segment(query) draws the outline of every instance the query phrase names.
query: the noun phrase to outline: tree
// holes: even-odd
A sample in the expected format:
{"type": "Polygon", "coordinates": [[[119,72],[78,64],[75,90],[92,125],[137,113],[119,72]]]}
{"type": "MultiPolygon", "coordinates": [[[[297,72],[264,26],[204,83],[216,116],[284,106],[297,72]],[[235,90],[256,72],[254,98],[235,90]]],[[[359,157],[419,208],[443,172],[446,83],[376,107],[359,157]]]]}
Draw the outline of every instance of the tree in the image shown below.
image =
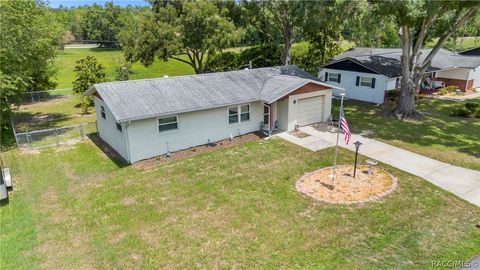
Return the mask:
{"type": "Polygon", "coordinates": [[[402,71],[401,92],[398,105],[392,112],[398,117],[414,117],[422,115],[415,110],[415,96],[421,80],[426,71],[430,66],[433,58],[455,31],[478,12],[480,6],[480,2],[474,1],[449,1],[407,0],[403,1],[390,0],[374,2],[375,7],[387,16],[393,16],[400,29],[400,40],[402,51],[401,61],[402,71]],[[422,49],[428,39],[434,37],[439,37],[431,50],[427,52],[422,51],[422,49]]]}
{"type": "Polygon", "coordinates": [[[308,19],[311,13],[307,11],[315,5],[319,5],[322,3],[314,1],[310,2],[302,1],[290,1],[286,0],[272,1],[261,1],[249,1],[245,6],[249,11],[251,23],[256,26],[258,30],[262,32],[277,46],[283,45],[281,56],[282,63],[287,66],[291,61],[291,48],[294,42],[300,40],[304,31],[310,22],[308,19]]]}
{"type": "Polygon", "coordinates": [[[351,1],[343,1],[339,3],[337,12],[342,12],[342,17],[345,37],[354,42],[357,47],[371,47],[384,48],[399,47],[400,43],[398,35],[398,28],[391,16],[382,16],[381,11],[373,5],[369,4],[369,0],[357,0],[353,6],[351,1]]]}
{"type": "Polygon", "coordinates": [[[117,57],[113,59],[115,63],[114,70],[114,75],[115,73],[114,79],[118,81],[124,81],[129,80],[130,76],[133,72],[131,68],[131,63],[117,57]]]}
{"type": "Polygon", "coordinates": [[[27,90],[33,91],[51,89],[57,85],[52,79],[56,72],[53,61],[58,51],[58,43],[60,39],[60,28],[51,15],[47,12],[47,8],[42,2],[31,0],[26,1],[0,1],[0,113],[2,116],[1,126],[4,131],[8,126],[8,114],[18,105],[19,99],[19,95],[27,90]]]}
{"type": "Polygon", "coordinates": [[[162,60],[173,59],[190,65],[196,73],[202,73],[207,69],[208,54],[214,54],[240,41],[241,31],[236,28],[233,23],[221,15],[214,2],[199,1],[197,2],[182,2],[181,6],[168,3],[164,5],[155,4],[153,10],[146,13],[139,21],[139,25],[129,27],[120,35],[125,53],[125,58],[129,61],[138,61],[147,66],[153,63],[156,57],[162,60]]]}
{"type": "Polygon", "coordinates": [[[117,36],[123,26],[121,18],[122,9],[110,2],[107,2],[104,7],[94,4],[88,8],[84,16],[80,22],[80,26],[83,38],[89,40],[98,40],[100,45],[104,47],[117,47],[117,36]]]}
{"type": "MultiPolygon", "coordinates": [[[[91,56],[88,56],[77,61],[74,70],[76,74],[75,82],[74,80],[73,85],[73,92],[76,94],[81,94],[90,88],[93,84],[102,82],[106,81],[106,77],[105,68],[99,63],[95,57],[91,56]]],[[[88,96],[80,96],[80,105],[84,113],[88,113],[88,108],[91,104],[91,98],[88,96]]]]}

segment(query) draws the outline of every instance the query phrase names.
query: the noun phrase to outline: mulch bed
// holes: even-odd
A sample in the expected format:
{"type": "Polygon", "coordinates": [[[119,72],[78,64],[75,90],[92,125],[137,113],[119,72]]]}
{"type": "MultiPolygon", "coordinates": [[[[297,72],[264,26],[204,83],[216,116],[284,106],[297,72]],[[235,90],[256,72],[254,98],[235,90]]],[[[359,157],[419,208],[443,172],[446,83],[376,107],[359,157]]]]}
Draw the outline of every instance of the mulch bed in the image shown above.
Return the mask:
{"type": "Polygon", "coordinates": [[[382,169],[375,167],[372,169],[373,174],[368,176],[368,166],[365,165],[357,167],[356,178],[353,178],[353,166],[349,165],[337,166],[335,180],[332,179],[333,167],[323,168],[313,172],[304,175],[296,182],[296,189],[300,192],[316,200],[332,203],[350,204],[355,203],[364,203],[377,200],[391,193],[397,187],[397,180],[389,173],[382,169]]]}
{"type": "Polygon", "coordinates": [[[133,164],[133,168],[134,167],[138,169],[145,170],[156,167],[157,166],[166,163],[191,157],[201,154],[211,152],[220,149],[226,148],[245,143],[258,140],[266,137],[265,135],[259,132],[250,133],[235,137],[232,140],[228,139],[207,145],[203,145],[190,148],[171,153],[170,158],[164,155],[149,159],[140,161],[133,164]]]}

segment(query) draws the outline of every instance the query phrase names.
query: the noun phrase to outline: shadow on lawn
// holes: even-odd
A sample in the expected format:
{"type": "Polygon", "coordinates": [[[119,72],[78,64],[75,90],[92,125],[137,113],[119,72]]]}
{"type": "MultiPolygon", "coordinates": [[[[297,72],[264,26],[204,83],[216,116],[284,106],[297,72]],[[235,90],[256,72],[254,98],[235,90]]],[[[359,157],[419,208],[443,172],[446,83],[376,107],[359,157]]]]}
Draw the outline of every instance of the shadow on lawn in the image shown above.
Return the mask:
{"type": "MultiPolygon", "coordinates": [[[[454,148],[458,151],[480,159],[480,144],[478,141],[478,120],[472,119],[463,119],[451,117],[449,114],[454,107],[461,105],[461,103],[432,100],[422,100],[417,102],[417,109],[427,114],[424,118],[412,120],[400,120],[387,115],[392,108],[381,106],[377,106],[368,103],[355,101],[345,101],[345,113],[353,132],[358,133],[367,130],[372,130],[375,132],[369,137],[387,140],[395,140],[418,145],[423,146],[441,145],[454,148]]],[[[335,101],[333,113],[337,114],[339,105],[338,101],[335,101]]]]}
{"type": "Polygon", "coordinates": [[[22,132],[35,130],[46,129],[55,127],[58,123],[69,120],[74,118],[74,115],[63,113],[46,113],[36,112],[36,113],[21,111],[14,114],[13,120],[15,127],[17,133],[22,132]]]}
{"type": "Polygon", "coordinates": [[[92,142],[109,158],[112,160],[117,167],[122,168],[128,166],[129,166],[128,162],[116,151],[104,141],[95,133],[92,133],[87,135],[92,142]]]}

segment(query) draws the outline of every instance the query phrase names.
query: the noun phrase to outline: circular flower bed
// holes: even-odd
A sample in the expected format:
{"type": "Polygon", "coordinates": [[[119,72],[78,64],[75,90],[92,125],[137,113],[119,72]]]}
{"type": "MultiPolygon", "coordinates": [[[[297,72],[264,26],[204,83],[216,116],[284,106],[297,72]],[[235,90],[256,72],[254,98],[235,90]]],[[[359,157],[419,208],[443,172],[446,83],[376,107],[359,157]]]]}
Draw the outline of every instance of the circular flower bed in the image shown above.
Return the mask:
{"type": "Polygon", "coordinates": [[[334,180],[332,177],[333,171],[333,167],[323,168],[313,172],[303,175],[296,183],[296,189],[302,193],[317,200],[332,203],[340,203],[344,204],[359,203],[363,203],[376,200],[385,196],[392,192],[397,187],[397,180],[389,173],[382,169],[376,167],[372,168],[372,174],[368,176],[368,166],[357,166],[356,178],[353,178],[353,166],[349,165],[342,165],[336,167],[336,176],[334,180]]]}

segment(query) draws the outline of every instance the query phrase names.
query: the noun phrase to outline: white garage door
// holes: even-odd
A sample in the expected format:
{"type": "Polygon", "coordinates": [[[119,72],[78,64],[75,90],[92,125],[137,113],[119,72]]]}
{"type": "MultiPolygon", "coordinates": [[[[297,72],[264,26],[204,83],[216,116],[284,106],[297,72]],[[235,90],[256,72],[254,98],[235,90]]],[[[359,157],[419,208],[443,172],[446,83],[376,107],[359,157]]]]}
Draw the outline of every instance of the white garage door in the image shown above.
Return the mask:
{"type": "Polygon", "coordinates": [[[306,98],[302,99],[299,99],[298,102],[297,121],[300,126],[308,125],[311,124],[321,122],[323,121],[323,112],[324,96],[317,96],[315,97],[306,98]]]}

